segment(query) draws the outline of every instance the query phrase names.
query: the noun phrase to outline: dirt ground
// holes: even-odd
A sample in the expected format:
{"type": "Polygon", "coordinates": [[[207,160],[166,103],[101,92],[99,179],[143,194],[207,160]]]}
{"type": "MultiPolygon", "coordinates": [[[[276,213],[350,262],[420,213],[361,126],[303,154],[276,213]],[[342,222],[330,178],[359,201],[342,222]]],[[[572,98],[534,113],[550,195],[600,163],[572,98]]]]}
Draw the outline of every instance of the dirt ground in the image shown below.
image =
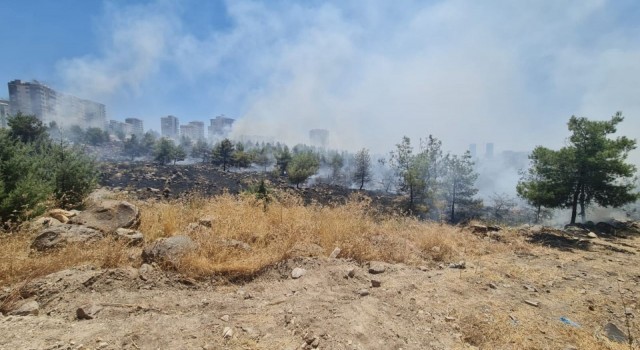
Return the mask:
{"type": "Polygon", "coordinates": [[[385,272],[370,274],[369,265],[337,258],[298,258],[281,263],[252,281],[234,284],[217,280],[198,282],[149,266],[102,270],[86,266],[63,271],[6,289],[5,293],[19,291],[22,297],[40,303],[39,315],[33,316],[0,316],[0,349],[396,349],[630,349],[629,344],[611,342],[604,334],[603,327],[610,322],[635,337],[640,336],[638,325],[640,285],[640,237],[580,240],[548,234],[530,236],[531,247],[523,250],[506,250],[465,261],[465,269],[446,264],[419,267],[384,263],[385,272]],[[78,320],[77,309],[90,310],[97,311],[92,319],[78,320]],[[293,279],[290,272],[297,267],[307,270],[301,278],[293,279]],[[347,275],[353,268],[353,278],[347,275]]]}

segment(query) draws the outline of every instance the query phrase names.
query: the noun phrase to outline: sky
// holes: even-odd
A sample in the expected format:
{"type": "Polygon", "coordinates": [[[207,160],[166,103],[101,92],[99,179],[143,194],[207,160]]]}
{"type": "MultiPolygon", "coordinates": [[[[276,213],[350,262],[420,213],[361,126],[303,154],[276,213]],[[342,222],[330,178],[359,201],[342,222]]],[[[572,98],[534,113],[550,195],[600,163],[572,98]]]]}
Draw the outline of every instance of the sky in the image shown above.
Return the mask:
{"type": "MultiPolygon", "coordinates": [[[[290,143],[307,142],[310,128],[328,128],[333,147],[354,150],[364,147],[385,154],[406,135],[415,141],[431,134],[442,140],[445,149],[461,153],[473,142],[481,151],[487,142],[495,143],[495,151],[529,151],[538,144],[553,148],[562,147],[568,135],[566,124],[571,115],[603,120],[621,110],[626,117],[618,132],[636,139],[640,132],[640,3],[636,0],[547,0],[525,1],[496,0],[388,1],[337,1],[158,0],[152,1],[0,0],[0,39],[3,54],[0,63],[0,81],[38,79],[57,90],[105,103],[109,119],[142,118],[146,128],[159,129],[159,118],[171,114],[184,123],[194,120],[206,121],[220,114],[237,119],[234,135],[263,135],[290,143]]],[[[638,151],[632,152],[631,161],[640,165],[638,151]]],[[[0,88],[0,98],[9,92],[0,88]]]]}

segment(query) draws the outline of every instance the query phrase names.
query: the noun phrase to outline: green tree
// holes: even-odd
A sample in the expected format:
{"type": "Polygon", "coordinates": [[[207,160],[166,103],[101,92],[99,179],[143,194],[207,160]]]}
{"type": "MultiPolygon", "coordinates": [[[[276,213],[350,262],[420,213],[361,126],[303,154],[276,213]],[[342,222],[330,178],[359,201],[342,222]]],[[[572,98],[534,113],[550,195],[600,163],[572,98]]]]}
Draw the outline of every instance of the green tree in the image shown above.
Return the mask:
{"type": "Polygon", "coordinates": [[[151,132],[146,132],[143,136],[141,141],[140,144],[140,149],[141,155],[150,155],[154,153],[156,149],[156,144],[158,141],[156,136],[151,132]]]}
{"type": "Polygon", "coordinates": [[[167,164],[175,159],[176,146],[175,146],[173,141],[167,138],[163,137],[157,142],[156,147],[154,153],[154,159],[161,165],[167,164]]]}
{"type": "Polygon", "coordinates": [[[187,153],[183,146],[181,145],[176,146],[174,145],[172,156],[173,164],[175,165],[177,161],[183,161],[187,158],[187,153]]]}
{"type": "Polygon", "coordinates": [[[288,146],[284,145],[284,146],[280,152],[276,155],[276,165],[279,171],[279,175],[281,176],[285,176],[286,175],[288,166],[292,159],[292,156],[289,150],[288,146]]]}
{"type": "Polygon", "coordinates": [[[132,162],[134,159],[142,154],[142,147],[136,135],[134,134],[127,140],[125,140],[123,148],[123,153],[130,158],[132,162]]]}
{"type": "Polygon", "coordinates": [[[372,179],[371,160],[368,149],[364,148],[357,152],[354,159],[355,161],[355,169],[353,174],[352,179],[355,183],[359,185],[359,189],[362,190],[365,184],[369,183],[372,179]]]}
{"type": "Polygon", "coordinates": [[[253,157],[252,157],[256,165],[263,169],[263,172],[266,172],[268,167],[273,163],[271,156],[267,147],[264,146],[259,148],[254,151],[253,157]]]}
{"type": "Polygon", "coordinates": [[[96,127],[90,127],[92,128],[88,128],[85,132],[85,139],[88,144],[95,146],[100,145],[104,143],[109,141],[109,137],[108,133],[104,134],[106,133],[101,129],[96,127]]]}
{"type": "Polygon", "coordinates": [[[202,162],[205,163],[208,161],[211,155],[211,150],[209,146],[206,141],[202,140],[198,140],[193,146],[191,151],[191,155],[192,157],[202,159],[202,162]]]}
{"type": "Polygon", "coordinates": [[[422,211],[421,205],[426,189],[425,173],[428,165],[427,160],[422,154],[414,154],[412,145],[409,138],[405,136],[400,144],[396,144],[396,150],[391,152],[390,163],[395,172],[398,182],[398,191],[404,193],[408,196],[407,212],[411,213],[416,213],[422,211]]]}
{"type": "Polygon", "coordinates": [[[234,146],[229,139],[225,138],[225,139],[217,143],[214,147],[212,153],[212,163],[215,165],[222,166],[225,172],[232,164],[233,160],[234,146]]]}
{"type": "Polygon", "coordinates": [[[341,180],[343,180],[342,168],[344,167],[345,157],[341,153],[337,152],[332,152],[329,157],[329,161],[328,164],[331,170],[331,184],[345,183],[341,180]]]}
{"type": "Polygon", "coordinates": [[[10,129],[10,136],[18,139],[24,143],[33,142],[47,136],[47,129],[37,117],[33,115],[26,115],[19,112],[14,116],[10,116],[8,119],[8,125],[10,129]]]}
{"type": "Polygon", "coordinates": [[[457,222],[456,213],[463,210],[470,211],[480,205],[480,201],[473,198],[478,192],[474,185],[478,175],[474,170],[474,165],[471,155],[468,151],[461,157],[454,155],[448,155],[444,157],[444,165],[445,175],[443,178],[444,191],[445,199],[450,209],[449,216],[452,223],[457,222]]]}
{"type": "Polygon", "coordinates": [[[288,165],[287,170],[287,174],[290,182],[296,185],[296,188],[299,188],[299,185],[305,182],[308,178],[317,173],[319,169],[319,161],[317,156],[311,152],[305,151],[306,152],[301,152],[294,155],[288,165]]]}
{"type": "Polygon", "coordinates": [[[634,189],[633,179],[636,169],[634,165],[625,162],[629,152],[636,148],[636,141],[623,136],[615,138],[608,137],[617,132],[616,126],[624,120],[620,111],[608,121],[591,121],[585,118],[571,117],[568,123],[568,128],[571,133],[569,144],[556,152],[542,147],[537,147],[533,154],[546,154],[546,157],[531,157],[534,176],[525,179],[518,184],[523,194],[530,201],[542,192],[550,193],[551,202],[545,203],[552,208],[571,208],[571,217],[570,224],[575,224],[578,211],[584,223],[587,205],[595,203],[604,207],[619,207],[638,199],[639,195],[634,189]],[[543,188],[538,191],[531,191],[537,187],[543,188]]]}

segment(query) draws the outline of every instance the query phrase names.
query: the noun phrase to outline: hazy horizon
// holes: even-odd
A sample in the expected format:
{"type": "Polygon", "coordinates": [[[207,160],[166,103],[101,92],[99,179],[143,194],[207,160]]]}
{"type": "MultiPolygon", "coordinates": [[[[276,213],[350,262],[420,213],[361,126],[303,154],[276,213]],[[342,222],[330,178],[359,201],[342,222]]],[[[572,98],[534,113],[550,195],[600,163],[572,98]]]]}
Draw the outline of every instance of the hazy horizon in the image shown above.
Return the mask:
{"type": "MultiPolygon", "coordinates": [[[[150,1],[94,1],[62,0],[54,4],[40,0],[5,3],[0,21],[21,31],[5,30],[0,36],[10,54],[0,68],[0,77],[5,83],[15,79],[43,81],[55,89],[106,104],[108,119],[143,118],[146,128],[159,130],[160,118],[172,114],[185,124],[193,120],[206,121],[221,114],[237,119],[234,135],[262,135],[291,143],[306,142],[310,128],[330,129],[331,147],[354,150],[365,146],[377,153],[387,153],[405,134],[414,140],[432,134],[443,141],[444,149],[459,153],[475,142],[481,155],[487,142],[494,142],[496,154],[505,150],[528,151],[537,145],[560,148],[568,135],[566,124],[571,115],[603,120],[622,110],[626,118],[617,134],[634,138],[640,128],[640,22],[640,5],[632,1],[539,1],[527,4],[504,1],[406,1],[400,5],[383,2],[328,1],[292,2],[164,0],[150,1]]],[[[631,161],[640,165],[638,150],[632,152],[631,161]]]]}

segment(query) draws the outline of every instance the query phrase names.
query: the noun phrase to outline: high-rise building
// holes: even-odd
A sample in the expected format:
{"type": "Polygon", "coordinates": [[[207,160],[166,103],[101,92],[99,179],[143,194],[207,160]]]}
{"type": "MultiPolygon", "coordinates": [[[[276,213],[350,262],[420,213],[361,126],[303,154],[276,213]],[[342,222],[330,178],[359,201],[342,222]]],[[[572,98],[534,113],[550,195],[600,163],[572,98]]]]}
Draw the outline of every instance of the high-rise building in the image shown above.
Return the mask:
{"type": "Polygon", "coordinates": [[[161,133],[162,137],[166,137],[175,140],[179,138],[179,133],[180,129],[179,124],[179,120],[175,116],[169,115],[166,117],[161,117],[161,133]]]}
{"type": "Polygon", "coordinates": [[[131,133],[136,135],[141,137],[144,133],[143,122],[141,119],[135,118],[126,118],[124,123],[131,125],[131,133]]]}
{"type": "Polygon", "coordinates": [[[7,121],[9,114],[9,102],[8,100],[0,99],[0,128],[6,128],[7,126],[7,121]]]}
{"type": "Polygon", "coordinates": [[[133,126],[134,125],[123,122],[115,120],[110,120],[108,124],[108,131],[112,134],[117,136],[118,134],[122,133],[125,137],[126,138],[132,135],[133,133],[133,126]]]}
{"type": "Polygon", "coordinates": [[[311,145],[325,148],[328,145],[329,131],[325,129],[313,129],[309,131],[309,136],[311,143],[311,145]]]}
{"type": "Polygon", "coordinates": [[[486,152],[485,157],[489,159],[492,158],[493,158],[494,150],[494,144],[492,143],[487,143],[486,146],[486,152]]]}
{"type": "Polygon", "coordinates": [[[58,92],[47,86],[37,81],[29,82],[24,82],[20,80],[15,80],[8,83],[9,93],[9,113],[13,115],[19,113],[34,115],[45,124],[54,121],[62,126],[78,125],[84,128],[95,127],[103,129],[106,127],[106,109],[104,105],[99,103],[58,92]]]}
{"type": "Polygon", "coordinates": [[[477,154],[477,145],[474,143],[469,145],[469,150],[471,157],[476,158],[477,154]]]}
{"type": "Polygon", "coordinates": [[[221,115],[214,118],[215,119],[210,119],[210,125],[208,128],[208,134],[210,139],[214,140],[225,137],[227,136],[231,129],[235,120],[231,118],[226,117],[223,115],[221,115]]]}
{"type": "Polygon", "coordinates": [[[194,141],[200,140],[204,140],[204,122],[197,121],[193,121],[185,125],[180,125],[180,131],[181,137],[186,137],[194,141]]]}

